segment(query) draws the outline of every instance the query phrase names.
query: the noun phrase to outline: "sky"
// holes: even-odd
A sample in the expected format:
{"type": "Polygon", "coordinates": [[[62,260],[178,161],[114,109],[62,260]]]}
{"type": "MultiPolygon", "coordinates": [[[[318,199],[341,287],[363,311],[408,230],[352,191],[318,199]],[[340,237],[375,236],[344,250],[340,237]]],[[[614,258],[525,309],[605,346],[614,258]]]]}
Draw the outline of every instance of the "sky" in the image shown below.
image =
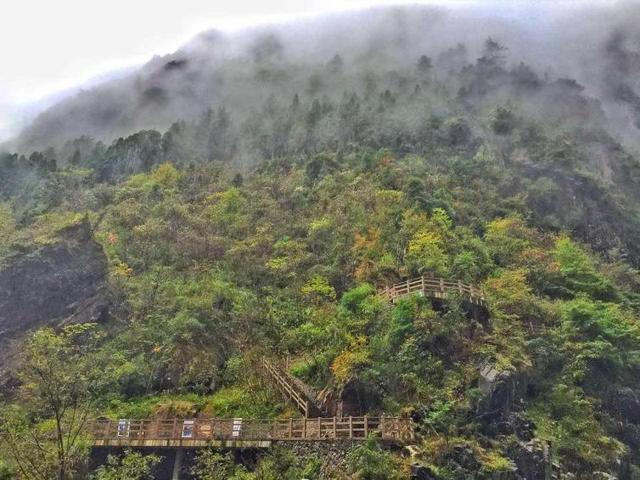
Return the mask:
{"type": "MultiPolygon", "coordinates": [[[[170,53],[201,31],[213,28],[230,31],[261,23],[280,22],[303,16],[309,16],[333,11],[352,10],[378,5],[425,3],[461,6],[482,3],[483,0],[235,0],[182,0],[175,2],[150,0],[0,0],[0,57],[2,64],[0,71],[0,142],[12,135],[40,110],[78,86],[102,78],[106,73],[121,70],[142,64],[153,56],[170,53]]],[[[564,3],[579,3],[578,0],[565,0],[564,3]]],[[[503,5],[514,1],[503,0],[503,5]]],[[[528,1],[519,0],[520,5],[528,1]]]]}

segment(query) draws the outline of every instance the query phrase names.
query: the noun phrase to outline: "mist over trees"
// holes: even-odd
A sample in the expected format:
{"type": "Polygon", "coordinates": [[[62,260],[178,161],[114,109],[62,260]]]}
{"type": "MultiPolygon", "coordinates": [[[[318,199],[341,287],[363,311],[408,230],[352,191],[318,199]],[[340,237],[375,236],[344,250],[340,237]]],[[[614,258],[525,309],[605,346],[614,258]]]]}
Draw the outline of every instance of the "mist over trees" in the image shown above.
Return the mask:
{"type": "Polygon", "coordinates": [[[194,121],[209,108],[215,110],[224,106],[238,124],[254,116],[270,99],[288,103],[296,92],[303,103],[310,104],[325,97],[337,104],[344,94],[363,91],[364,96],[388,90],[396,96],[406,96],[424,82],[454,95],[460,88],[470,95],[507,99],[514,95],[523,108],[547,122],[559,117],[576,123],[591,122],[618,138],[635,146],[640,110],[638,76],[640,50],[631,19],[640,12],[636,6],[625,7],[626,15],[620,15],[614,6],[564,7],[552,8],[546,3],[531,8],[532,18],[523,12],[500,17],[500,5],[462,9],[418,6],[371,9],[367,11],[339,14],[229,34],[214,31],[203,33],[169,56],[156,57],[133,74],[90,89],[65,100],[44,112],[11,145],[19,151],[59,147],[68,139],[87,135],[106,142],[142,129],[166,130],[175,120],[194,121]],[[556,84],[556,97],[581,92],[584,98],[557,104],[549,88],[541,87],[556,84]],[[509,85],[500,69],[510,71],[518,83],[509,85]],[[489,36],[498,49],[490,53],[485,42],[489,36]],[[562,80],[575,79],[575,93],[562,80]]]}
{"type": "MultiPolygon", "coordinates": [[[[445,150],[461,157],[488,155],[527,181],[504,188],[507,195],[513,187],[527,190],[526,205],[538,214],[536,222],[544,227],[569,229],[603,253],[620,251],[638,265],[640,251],[634,239],[640,231],[640,220],[634,216],[621,221],[640,202],[638,165],[633,156],[634,144],[625,140],[610,117],[611,103],[589,95],[593,91],[573,79],[543,73],[516,57],[510,46],[494,37],[485,37],[476,53],[461,42],[433,57],[423,52],[410,54],[411,35],[419,35],[405,9],[364,12],[365,18],[389,20],[379,34],[385,41],[365,55],[357,55],[359,42],[318,58],[294,60],[299,52],[289,38],[296,33],[288,30],[253,33],[232,56],[222,35],[204,35],[172,56],[152,61],[128,83],[109,84],[66,101],[46,113],[21,138],[37,143],[33,134],[48,137],[50,123],[63,132],[81,117],[79,128],[104,135],[109,128],[131,129],[148,115],[156,122],[183,113],[184,119],[174,117],[168,128],[141,130],[108,142],[86,134],[25,155],[5,153],[0,159],[0,168],[6,180],[0,187],[0,193],[6,200],[28,194],[22,187],[27,183],[41,194],[15,203],[20,221],[25,221],[61,201],[55,190],[72,178],[55,172],[70,169],[90,169],[95,181],[114,183],[168,161],[186,169],[218,161],[244,172],[267,160],[317,157],[326,150],[346,153],[360,147],[389,149],[398,155],[441,155],[445,150]],[[575,169],[586,173],[573,179],[575,169]],[[613,184],[618,191],[614,194],[607,192],[613,184]],[[112,96],[121,103],[104,102],[112,96]]],[[[638,58],[625,38],[615,33],[602,49],[624,74],[634,71],[638,58]]],[[[443,22],[442,12],[415,7],[422,21],[443,22]]],[[[331,167],[314,158],[309,165],[314,179],[331,167]]],[[[622,76],[613,78],[610,88],[634,89],[622,76]]],[[[344,19],[326,25],[339,32],[344,19]]],[[[632,120],[624,124],[625,133],[637,128],[632,120]]],[[[379,40],[370,38],[369,49],[379,40]]]]}

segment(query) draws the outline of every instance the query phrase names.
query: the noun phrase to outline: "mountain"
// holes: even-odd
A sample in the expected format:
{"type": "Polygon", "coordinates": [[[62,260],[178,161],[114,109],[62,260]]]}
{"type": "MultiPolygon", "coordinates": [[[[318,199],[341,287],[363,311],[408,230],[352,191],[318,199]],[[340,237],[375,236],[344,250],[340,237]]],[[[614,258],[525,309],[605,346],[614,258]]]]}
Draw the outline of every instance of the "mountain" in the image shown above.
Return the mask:
{"type": "Polygon", "coordinates": [[[106,461],[98,452],[90,462],[80,418],[176,420],[217,417],[249,421],[297,418],[300,411],[361,418],[398,417],[416,430],[395,442],[335,442],[330,428],[321,442],[322,420],[303,434],[317,435],[311,443],[288,440],[269,450],[201,451],[185,459],[192,478],[430,479],[635,479],[640,475],[640,246],[640,156],[637,149],[639,55],[635,6],[578,8],[544,5],[530,8],[390,8],[335,15],[230,34],[206,32],[170,56],[154,59],[130,76],[103,84],[53,106],[22,133],[17,150],[0,155],[0,344],[13,345],[2,383],[5,402],[0,408],[0,478],[82,478],[89,465],[105,464],[93,472],[97,479],[126,478],[165,478],[167,465],[133,452],[106,461]],[[52,442],[54,431],[74,441],[52,442]]]}

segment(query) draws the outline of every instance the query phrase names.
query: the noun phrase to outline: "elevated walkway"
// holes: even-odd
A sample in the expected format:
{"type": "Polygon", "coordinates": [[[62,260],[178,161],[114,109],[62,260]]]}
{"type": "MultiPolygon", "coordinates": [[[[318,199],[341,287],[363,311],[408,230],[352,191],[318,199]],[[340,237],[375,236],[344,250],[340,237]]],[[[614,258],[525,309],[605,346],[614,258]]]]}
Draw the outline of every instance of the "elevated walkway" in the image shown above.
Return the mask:
{"type": "Polygon", "coordinates": [[[391,285],[379,291],[378,294],[389,301],[394,302],[398,299],[407,295],[413,294],[417,294],[434,299],[443,300],[457,296],[463,300],[471,304],[486,308],[486,302],[483,290],[472,285],[464,283],[460,281],[452,281],[441,278],[422,276],[417,278],[411,279],[391,285]]]}
{"type": "Polygon", "coordinates": [[[415,437],[414,425],[411,419],[394,417],[365,417],[298,418],[265,420],[257,419],[240,419],[200,418],[194,419],[98,420],[91,423],[88,430],[94,447],[147,448],[186,448],[219,447],[244,448],[250,447],[263,448],[269,447],[275,442],[363,441],[372,436],[386,442],[402,444],[413,441],[415,437]]]}

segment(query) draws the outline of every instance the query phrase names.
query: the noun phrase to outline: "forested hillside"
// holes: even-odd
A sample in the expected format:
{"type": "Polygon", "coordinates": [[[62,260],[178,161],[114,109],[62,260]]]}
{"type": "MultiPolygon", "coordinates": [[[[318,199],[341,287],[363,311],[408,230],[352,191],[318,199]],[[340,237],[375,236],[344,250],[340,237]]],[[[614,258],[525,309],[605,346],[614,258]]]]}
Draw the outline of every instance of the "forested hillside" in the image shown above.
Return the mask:
{"type": "MultiPolygon", "coordinates": [[[[575,79],[542,71],[511,55],[510,45],[493,36],[478,46],[452,45],[436,54],[353,60],[347,46],[312,64],[287,58],[286,44],[273,33],[252,46],[252,58],[217,72],[222,83],[250,99],[270,94],[249,108],[235,97],[207,99],[207,91],[183,91],[203,108],[161,130],[145,129],[108,141],[82,120],[97,115],[110,132],[127,130],[126,109],[104,110],[110,101],[79,108],[82,97],[46,113],[21,140],[20,153],[0,153],[0,339],[5,403],[0,414],[0,479],[88,478],[82,423],[89,418],[283,417],[298,415],[257,373],[252,363],[263,355],[288,361],[289,373],[329,397],[341,400],[362,414],[409,417],[419,433],[410,450],[386,449],[374,442],[348,447],[343,456],[296,452],[286,445],[243,462],[227,453],[202,452],[193,463],[192,478],[293,479],[384,479],[415,478],[640,479],[640,175],[640,158],[627,134],[638,130],[630,113],[621,137],[613,120],[610,99],[593,96],[575,79]],[[377,294],[383,287],[421,275],[457,280],[485,289],[487,312],[483,318],[471,316],[462,297],[436,303],[415,294],[391,303],[377,294]],[[52,135],[40,127],[57,114],[75,124],[52,135]]],[[[172,57],[153,61],[157,83],[144,83],[145,115],[167,111],[166,102],[179,102],[163,83],[170,75],[196,75],[193,58],[172,57]]],[[[120,465],[115,459],[92,474],[96,479],[143,478],[158,460],[131,452],[120,465]]],[[[621,32],[601,47],[623,63],[626,74],[640,69],[639,52],[621,32]]],[[[636,86],[618,77],[633,105],[636,86]]]]}

